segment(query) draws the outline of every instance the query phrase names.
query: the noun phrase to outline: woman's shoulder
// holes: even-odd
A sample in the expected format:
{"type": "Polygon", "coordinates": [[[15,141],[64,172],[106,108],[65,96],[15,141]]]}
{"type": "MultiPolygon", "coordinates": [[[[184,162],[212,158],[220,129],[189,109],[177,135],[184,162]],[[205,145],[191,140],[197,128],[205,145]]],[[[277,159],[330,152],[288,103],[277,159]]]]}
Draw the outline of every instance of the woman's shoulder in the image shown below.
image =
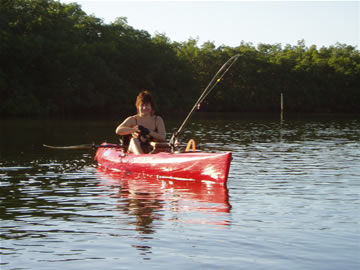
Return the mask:
{"type": "Polygon", "coordinates": [[[137,115],[131,115],[133,116],[128,116],[125,120],[124,122],[126,122],[130,124],[136,124],[137,122],[137,115]]]}
{"type": "Polygon", "coordinates": [[[126,119],[137,119],[138,117],[137,113],[136,115],[127,116],[129,117],[126,119]]]}
{"type": "Polygon", "coordinates": [[[157,121],[161,122],[164,122],[163,118],[159,115],[154,115],[155,122],[159,122],[157,121]]]}

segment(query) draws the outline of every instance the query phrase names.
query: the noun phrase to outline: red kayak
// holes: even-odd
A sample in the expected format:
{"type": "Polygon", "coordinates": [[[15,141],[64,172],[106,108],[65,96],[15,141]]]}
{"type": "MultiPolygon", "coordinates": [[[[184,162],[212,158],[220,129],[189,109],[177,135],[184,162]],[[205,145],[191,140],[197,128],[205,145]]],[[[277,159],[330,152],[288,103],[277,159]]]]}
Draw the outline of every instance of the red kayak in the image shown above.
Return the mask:
{"type": "Polygon", "coordinates": [[[229,172],[230,164],[232,155],[231,152],[221,153],[190,152],[180,153],[174,153],[162,152],[154,154],[143,154],[137,155],[129,153],[124,153],[122,149],[114,147],[98,148],[95,158],[100,167],[116,171],[124,172],[127,174],[142,174],[156,176],[160,178],[179,180],[208,181],[220,184],[226,184],[229,172]]]}

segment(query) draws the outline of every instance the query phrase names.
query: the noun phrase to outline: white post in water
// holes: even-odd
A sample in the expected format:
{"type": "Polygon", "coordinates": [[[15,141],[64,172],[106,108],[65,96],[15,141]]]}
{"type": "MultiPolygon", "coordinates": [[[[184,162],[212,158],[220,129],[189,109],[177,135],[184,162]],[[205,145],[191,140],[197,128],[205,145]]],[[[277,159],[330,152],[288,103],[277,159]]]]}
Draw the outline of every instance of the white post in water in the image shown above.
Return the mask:
{"type": "Polygon", "coordinates": [[[283,120],[283,108],[284,110],[283,101],[283,93],[281,93],[281,123],[283,120]]]}

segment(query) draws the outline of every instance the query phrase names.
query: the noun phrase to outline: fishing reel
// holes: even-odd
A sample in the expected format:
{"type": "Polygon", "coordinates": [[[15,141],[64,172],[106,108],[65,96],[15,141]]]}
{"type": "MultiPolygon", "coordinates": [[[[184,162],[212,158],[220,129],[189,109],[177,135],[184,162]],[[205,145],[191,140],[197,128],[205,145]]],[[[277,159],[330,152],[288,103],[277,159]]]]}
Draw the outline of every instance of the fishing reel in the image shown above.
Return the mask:
{"type": "Polygon", "coordinates": [[[170,148],[171,148],[171,152],[173,152],[173,154],[176,150],[176,149],[180,144],[180,143],[177,137],[176,133],[173,133],[173,134],[169,142],[170,148]]]}

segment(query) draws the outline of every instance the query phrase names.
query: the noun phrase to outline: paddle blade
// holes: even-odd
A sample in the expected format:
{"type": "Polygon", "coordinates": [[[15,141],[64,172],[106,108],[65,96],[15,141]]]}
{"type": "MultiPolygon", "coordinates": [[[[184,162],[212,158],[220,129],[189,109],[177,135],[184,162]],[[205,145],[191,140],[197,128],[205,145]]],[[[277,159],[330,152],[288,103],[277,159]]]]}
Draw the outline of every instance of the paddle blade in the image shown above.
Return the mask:
{"type": "Polygon", "coordinates": [[[76,145],[72,146],[54,146],[43,144],[44,147],[52,149],[69,150],[87,149],[91,149],[95,147],[95,145],[91,144],[76,145]]]}

